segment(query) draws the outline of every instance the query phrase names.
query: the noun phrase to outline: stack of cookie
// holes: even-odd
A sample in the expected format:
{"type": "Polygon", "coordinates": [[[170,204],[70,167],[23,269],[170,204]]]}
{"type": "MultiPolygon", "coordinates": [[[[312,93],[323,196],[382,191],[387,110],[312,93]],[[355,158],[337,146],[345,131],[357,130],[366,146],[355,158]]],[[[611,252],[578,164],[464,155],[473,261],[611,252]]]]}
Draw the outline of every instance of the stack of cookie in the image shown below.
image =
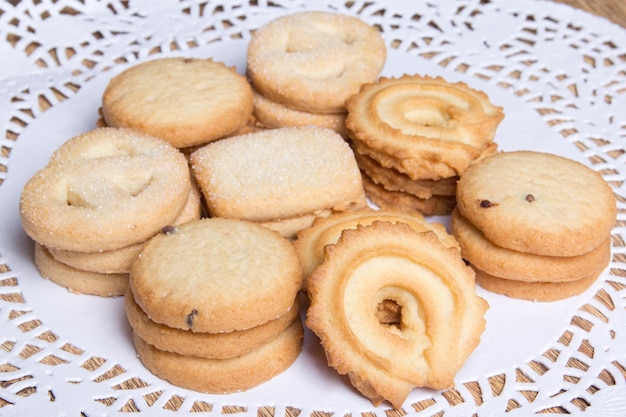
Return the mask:
{"type": "Polygon", "coordinates": [[[610,261],[611,253],[611,232],[616,220],[616,202],[611,188],[598,173],[578,162],[551,154],[528,151],[498,153],[473,164],[459,180],[457,192],[458,205],[451,218],[451,231],[459,242],[463,256],[475,270],[477,283],[489,291],[527,300],[552,301],[580,294],[593,283],[610,261]]]}
{"type": "Polygon", "coordinates": [[[375,81],[386,62],[386,47],[379,30],[356,17],[335,13],[319,11],[307,11],[284,16],[271,21],[257,30],[249,43],[247,54],[247,72],[254,90],[254,114],[256,122],[268,128],[315,125],[332,129],[345,136],[346,99],[358,92],[361,84],[375,81]]]}
{"type": "Polygon", "coordinates": [[[417,211],[427,215],[449,215],[455,205],[456,181],[473,161],[496,152],[497,146],[494,142],[496,129],[504,116],[502,108],[492,104],[485,93],[471,88],[464,83],[450,83],[439,77],[435,78],[416,75],[405,75],[398,78],[381,77],[377,82],[366,84],[348,102],[346,124],[351,142],[361,169],[366,193],[372,202],[382,208],[397,208],[410,211],[417,211]]]}
{"type": "Polygon", "coordinates": [[[256,222],[279,232],[287,238],[294,238],[298,230],[310,226],[315,218],[342,211],[361,209],[367,205],[359,170],[352,151],[343,138],[331,129],[313,126],[270,129],[228,138],[208,144],[192,153],[190,159],[192,170],[206,201],[207,209],[211,216],[240,219],[256,222]]]}
{"type": "Polygon", "coordinates": [[[303,328],[299,312],[298,296],[302,278],[302,269],[292,244],[276,232],[251,222],[218,218],[206,218],[179,226],[165,229],[146,244],[131,270],[129,290],[125,299],[126,313],[133,331],[133,340],[140,359],[151,372],[175,385],[196,391],[220,394],[246,390],[270,379],[290,366],[299,355],[302,346],[303,328]]]}
{"type": "Polygon", "coordinates": [[[20,214],[23,228],[35,242],[35,263],[43,276],[73,292],[104,296],[122,296],[127,288],[130,267],[144,242],[168,225],[183,223],[200,217],[201,209],[200,192],[192,185],[188,164],[182,153],[163,140],[129,129],[101,128],[71,138],[53,153],[47,166],[37,172],[25,185],[20,200],[20,214]]]}
{"type": "Polygon", "coordinates": [[[241,132],[247,131],[252,115],[253,103],[252,90],[246,78],[238,73],[234,67],[227,67],[224,63],[208,59],[174,57],[155,59],[137,64],[129,68],[111,79],[103,94],[101,112],[102,119],[101,124],[113,127],[132,128],[166,140],[186,153],[204,144],[241,132]]]}

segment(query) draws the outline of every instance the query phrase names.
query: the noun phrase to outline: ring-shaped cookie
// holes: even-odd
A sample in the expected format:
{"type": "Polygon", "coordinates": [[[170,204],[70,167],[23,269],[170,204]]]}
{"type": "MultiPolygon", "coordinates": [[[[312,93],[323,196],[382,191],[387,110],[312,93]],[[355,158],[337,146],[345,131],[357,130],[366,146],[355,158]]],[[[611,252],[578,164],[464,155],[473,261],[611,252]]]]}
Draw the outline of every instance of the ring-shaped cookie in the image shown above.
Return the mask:
{"type": "Polygon", "coordinates": [[[390,157],[396,164],[395,168],[416,180],[421,170],[432,172],[431,178],[460,175],[493,141],[496,129],[504,116],[502,108],[492,104],[485,93],[471,88],[463,82],[449,83],[442,78],[414,75],[405,75],[397,78],[381,77],[377,82],[364,85],[359,93],[350,98],[347,104],[348,113],[346,125],[353,138],[375,152],[390,157]]]}
{"type": "Polygon", "coordinates": [[[285,16],[272,20],[254,33],[249,45],[247,55],[248,74],[255,88],[264,96],[276,102],[298,109],[312,112],[327,113],[345,112],[345,101],[358,91],[361,85],[375,80],[384,66],[386,58],[386,45],[377,29],[358,18],[341,14],[321,11],[306,11],[285,16]]]}
{"type": "Polygon", "coordinates": [[[112,250],[144,241],[175,219],[184,207],[191,188],[190,174],[186,159],[179,151],[163,140],[130,129],[100,128],[74,137],[57,149],[51,157],[48,165],[36,173],[25,185],[20,199],[20,211],[23,228],[30,237],[46,246],[69,250],[86,251],[112,250]]]}
{"type": "Polygon", "coordinates": [[[360,225],[368,225],[376,221],[387,221],[392,223],[401,222],[406,224],[418,232],[433,231],[445,247],[458,247],[458,243],[452,235],[448,234],[445,228],[441,223],[429,222],[420,213],[395,210],[376,210],[369,208],[359,210],[334,213],[326,217],[318,217],[310,227],[298,231],[297,239],[293,243],[301,262],[303,268],[304,284],[316,267],[324,261],[324,249],[326,245],[336,243],[345,229],[353,229],[360,225]]]}
{"type": "Polygon", "coordinates": [[[455,374],[476,346],[485,327],[484,315],[488,304],[476,294],[473,271],[463,263],[458,250],[444,247],[433,232],[416,232],[406,224],[377,221],[368,226],[345,230],[336,244],[327,246],[324,263],[315,269],[308,282],[308,289],[311,301],[307,314],[306,323],[320,338],[330,365],[341,374],[347,374],[355,387],[377,405],[386,399],[395,407],[400,407],[413,387],[447,388],[452,385],[455,374]]]}

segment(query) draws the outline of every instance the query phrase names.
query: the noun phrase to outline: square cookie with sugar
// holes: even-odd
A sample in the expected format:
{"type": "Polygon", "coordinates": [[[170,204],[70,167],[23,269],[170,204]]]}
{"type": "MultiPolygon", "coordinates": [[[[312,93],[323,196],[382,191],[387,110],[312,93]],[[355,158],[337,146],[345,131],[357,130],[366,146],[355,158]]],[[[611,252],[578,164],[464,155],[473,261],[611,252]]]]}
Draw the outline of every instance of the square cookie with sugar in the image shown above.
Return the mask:
{"type": "MultiPolygon", "coordinates": [[[[203,193],[210,216],[242,219],[258,222],[288,221],[306,216],[313,220],[317,215],[366,207],[366,200],[361,177],[353,152],[343,138],[331,129],[316,127],[292,127],[261,131],[229,138],[208,144],[194,152],[190,157],[192,170],[203,193]]],[[[284,231],[290,236],[295,231],[284,231]]],[[[304,228],[300,222],[293,222],[304,228]]]]}

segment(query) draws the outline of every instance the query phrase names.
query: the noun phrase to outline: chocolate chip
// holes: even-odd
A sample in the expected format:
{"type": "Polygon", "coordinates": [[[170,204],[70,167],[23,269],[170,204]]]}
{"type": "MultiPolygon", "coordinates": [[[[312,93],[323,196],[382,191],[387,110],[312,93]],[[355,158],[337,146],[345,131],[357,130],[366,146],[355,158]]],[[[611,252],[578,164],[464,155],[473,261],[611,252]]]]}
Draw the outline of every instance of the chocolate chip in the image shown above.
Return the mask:
{"type": "Polygon", "coordinates": [[[187,324],[189,328],[191,328],[193,324],[194,318],[198,315],[198,311],[195,309],[193,309],[187,316],[187,324]]]}
{"type": "Polygon", "coordinates": [[[533,195],[531,194],[526,195],[526,198],[525,198],[527,202],[533,202],[535,199],[533,195]]]}
{"type": "Polygon", "coordinates": [[[491,201],[487,200],[481,200],[480,205],[481,208],[488,208],[499,205],[496,203],[492,203],[491,201]]]}
{"type": "Polygon", "coordinates": [[[176,233],[177,229],[175,226],[167,225],[168,226],[164,226],[161,230],[162,233],[166,235],[170,235],[176,233]]]}

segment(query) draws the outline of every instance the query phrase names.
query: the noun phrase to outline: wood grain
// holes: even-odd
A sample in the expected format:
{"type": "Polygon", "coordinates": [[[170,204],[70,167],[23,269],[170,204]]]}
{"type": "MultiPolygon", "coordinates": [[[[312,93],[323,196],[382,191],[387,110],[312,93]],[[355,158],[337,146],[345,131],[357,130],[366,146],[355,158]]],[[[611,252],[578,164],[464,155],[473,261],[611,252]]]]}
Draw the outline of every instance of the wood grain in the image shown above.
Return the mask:
{"type": "Polygon", "coordinates": [[[626,28],[626,1],[622,0],[552,0],[558,3],[567,4],[595,15],[606,18],[613,22],[618,24],[625,28],[626,28]]]}

